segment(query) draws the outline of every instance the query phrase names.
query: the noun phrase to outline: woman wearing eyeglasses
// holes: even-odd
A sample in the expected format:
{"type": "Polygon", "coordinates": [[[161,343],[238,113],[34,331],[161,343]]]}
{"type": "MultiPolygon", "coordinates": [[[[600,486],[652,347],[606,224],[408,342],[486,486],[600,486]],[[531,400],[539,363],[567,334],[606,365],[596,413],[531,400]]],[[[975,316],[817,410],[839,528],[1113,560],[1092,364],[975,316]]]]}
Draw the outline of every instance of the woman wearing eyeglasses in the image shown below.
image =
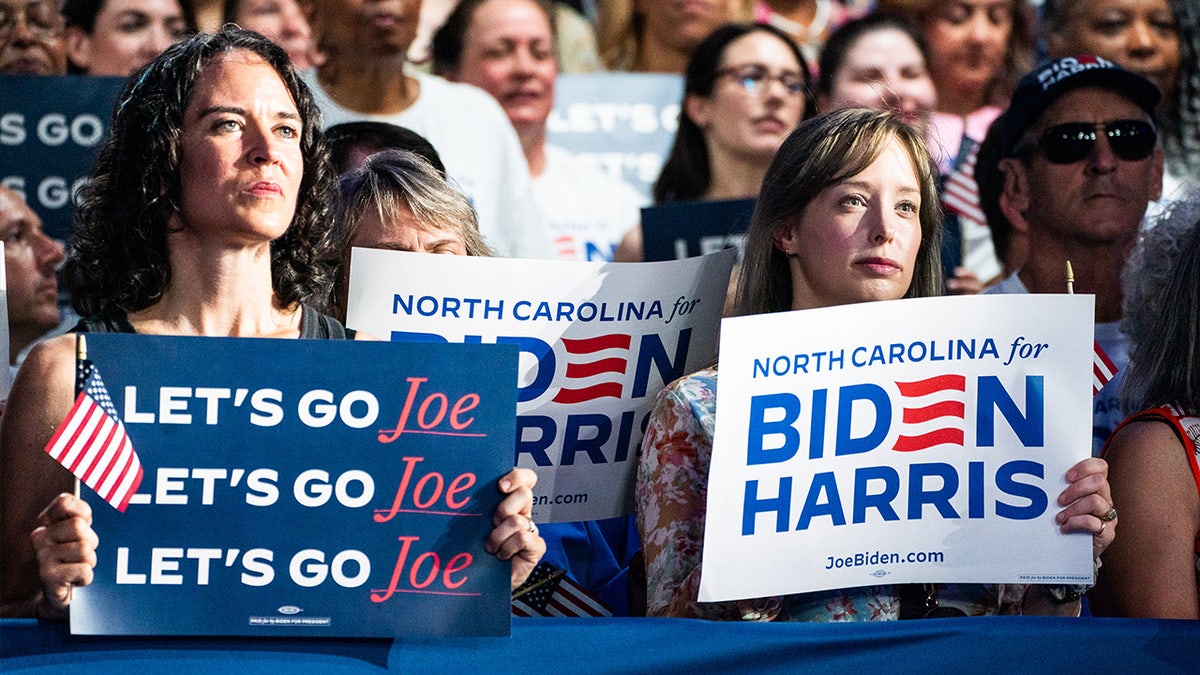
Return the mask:
{"type": "MultiPolygon", "coordinates": [[[[674,143],[652,192],[656,204],[682,201],[738,199],[757,196],[765,174],[779,146],[812,108],[807,66],[796,44],[783,31],[765,24],[738,23],[721,26],[697,47],[687,68],[684,97],[674,143]]],[[[640,262],[643,258],[641,229],[636,227],[623,238],[614,260],[640,262]]]]}

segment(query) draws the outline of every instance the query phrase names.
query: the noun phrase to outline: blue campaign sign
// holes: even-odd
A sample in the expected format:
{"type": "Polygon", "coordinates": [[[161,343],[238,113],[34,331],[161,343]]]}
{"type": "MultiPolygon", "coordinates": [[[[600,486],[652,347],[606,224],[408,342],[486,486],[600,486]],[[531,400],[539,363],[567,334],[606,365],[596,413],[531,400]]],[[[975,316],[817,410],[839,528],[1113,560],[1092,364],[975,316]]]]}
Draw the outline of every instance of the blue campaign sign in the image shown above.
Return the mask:
{"type": "Polygon", "coordinates": [[[74,206],[73,195],[89,173],[99,146],[110,132],[112,106],[125,82],[125,78],[107,77],[66,76],[57,77],[0,75],[0,183],[19,193],[42,220],[45,232],[54,239],[66,239],[74,206]]]}
{"type": "Polygon", "coordinates": [[[319,636],[509,635],[511,565],[485,552],[484,543],[501,496],[496,482],[512,468],[515,427],[517,349],[504,345],[401,344],[377,342],[88,335],[88,356],[103,378],[144,468],[144,481],[125,512],[120,514],[84,487],[100,540],[94,584],[77,589],[71,612],[71,631],[83,634],[319,636]]]}
{"type": "Polygon", "coordinates": [[[745,235],[757,200],[751,199],[679,202],[642,208],[643,249],[645,261],[659,261],[680,259],[705,255],[732,247],[738,248],[740,261],[745,235]]]}

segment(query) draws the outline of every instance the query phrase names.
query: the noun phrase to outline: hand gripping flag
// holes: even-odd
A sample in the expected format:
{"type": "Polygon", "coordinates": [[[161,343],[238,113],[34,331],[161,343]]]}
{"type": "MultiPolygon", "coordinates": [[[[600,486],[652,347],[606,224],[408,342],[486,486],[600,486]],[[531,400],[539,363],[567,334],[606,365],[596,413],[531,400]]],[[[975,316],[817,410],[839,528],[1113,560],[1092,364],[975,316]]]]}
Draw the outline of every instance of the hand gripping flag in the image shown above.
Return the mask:
{"type": "Polygon", "coordinates": [[[82,385],[71,410],[55,432],[44,450],[119,511],[123,512],[140,485],[143,475],[141,464],[103,382],[92,361],[81,359],[77,361],[77,379],[82,385]]]}

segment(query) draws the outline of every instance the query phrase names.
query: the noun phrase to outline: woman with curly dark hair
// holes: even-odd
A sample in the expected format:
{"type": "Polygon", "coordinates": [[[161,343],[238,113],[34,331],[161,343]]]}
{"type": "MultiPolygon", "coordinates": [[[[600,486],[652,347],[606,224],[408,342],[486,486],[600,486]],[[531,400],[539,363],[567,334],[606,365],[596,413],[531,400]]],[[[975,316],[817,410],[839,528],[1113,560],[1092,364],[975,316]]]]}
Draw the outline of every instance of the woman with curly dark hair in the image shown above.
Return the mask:
{"type": "MultiPolygon", "coordinates": [[[[112,134],[102,150],[83,198],[66,274],[76,308],[83,316],[78,331],[210,336],[344,339],[345,328],[305,303],[324,300],[332,280],[332,238],[328,225],[335,184],[320,132],[321,118],[308,90],[296,77],[283,50],[255,33],[232,28],[213,35],[200,34],[175,45],[135,74],[115,106],[112,134]]],[[[70,495],[72,477],[41,450],[73,401],[74,336],[49,339],[30,354],[13,389],[0,434],[0,615],[65,614],[72,586],[91,583],[97,543],[87,503],[70,495]]],[[[522,582],[545,548],[529,520],[533,473],[514,471],[501,480],[510,496],[501,503],[487,547],[505,559],[514,558],[514,583],[522,582]]]]}

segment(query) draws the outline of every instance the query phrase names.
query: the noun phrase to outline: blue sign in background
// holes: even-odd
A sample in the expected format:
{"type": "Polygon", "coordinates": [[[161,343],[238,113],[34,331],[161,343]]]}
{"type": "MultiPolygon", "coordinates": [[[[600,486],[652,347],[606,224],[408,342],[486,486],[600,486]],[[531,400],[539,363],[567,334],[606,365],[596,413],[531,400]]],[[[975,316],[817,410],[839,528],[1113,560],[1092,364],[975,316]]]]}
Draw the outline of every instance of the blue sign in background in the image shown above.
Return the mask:
{"type": "Polygon", "coordinates": [[[502,345],[414,344],[375,342],[88,335],[88,356],[100,371],[145,469],[143,485],[123,515],[85,489],[100,540],[95,583],[77,590],[71,613],[72,632],[88,634],[238,635],[312,636],[509,635],[511,567],[482,548],[501,496],[496,481],[512,468],[515,430],[517,349],[502,345]]]}
{"type": "Polygon", "coordinates": [[[642,208],[643,253],[645,261],[659,261],[680,259],[704,255],[731,247],[737,247],[741,259],[741,250],[756,203],[756,199],[734,199],[734,200],[678,202],[642,208]]]}
{"type": "Polygon", "coordinates": [[[0,183],[24,196],[25,202],[42,218],[44,230],[50,237],[66,240],[74,206],[73,193],[89,173],[100,145],[110,133],[112,106],[125,82],[124,78],[108,77],[66,76],[57,77],[0,75],[0,183]]]}

